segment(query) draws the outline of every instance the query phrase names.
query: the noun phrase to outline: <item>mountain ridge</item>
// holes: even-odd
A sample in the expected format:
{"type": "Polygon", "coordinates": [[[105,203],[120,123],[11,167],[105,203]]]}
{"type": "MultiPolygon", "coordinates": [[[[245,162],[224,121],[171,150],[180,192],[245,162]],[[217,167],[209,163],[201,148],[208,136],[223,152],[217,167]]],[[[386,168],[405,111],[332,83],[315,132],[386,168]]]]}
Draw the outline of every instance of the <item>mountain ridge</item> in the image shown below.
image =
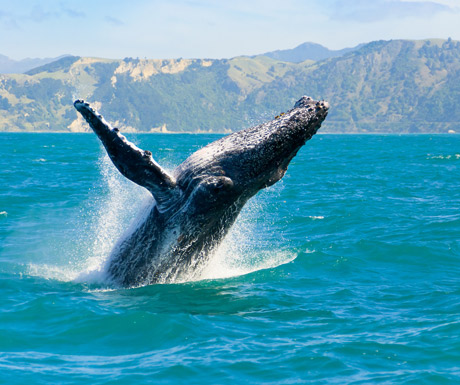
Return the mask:
{"type": "Polygon", "coordinates": [[[289,62],[300,63],[307,60],[319,61],[335,57],[338,57],[354,51],[365,45],[365,42],[354,47],[337,50],[331,50],[326,47],[316,43],[309,42],[305,42],[292,49],[277,50],[261,54],[262,56],[266,56],[277,60],[289,62]]]}
{"type": "Polygon", "coordinates": [[[460,86],[457,80],[460,73],[460,41],[432,39],[419,41],[397,40],[372,42],[344,55],[317,61],[308,60],[298,63],[282,61],[261,55],[253,57],[244,56],[228,59],[115,59],[68,57],[23,74],[0,75],[0,131],[36,131],[80,132],[89,130],[71,106],[74,99],[82,98],[91,102],[115,125],[128,132],[230,132],[262,122],[291,107],[299,97],[306,94],[318,99],[327,99],[331,105],[330,113],[321,132],[366,133],[378,132],[403,133],[460,131],[460,86]]]}
{"type": "MultiPolygon", "coordinates": [[[[364,45],[364,43],[352,48],[346,48],[338,50],[331,50],[326,47],[316,43],[309,42],[305,42],[292,49],[278,50],[250,56],[248,57],[265,56],[278,60],[298,63],[307,60],[312,60],[317,61],[332,57],[336,57],[352,51],[364,45]]],[[[4,55],[0,54],[0,74],[13,73],[28,73],[32,71],[32,74],[37,72],[40,68],[66,57],[80,57],[75,55],[66,54],[53,58],[27,58],[20,60],[11,59],[4,55]]]]}
{"type": "Polygon", "coordinates": [[[52,58],[27,58],[20,60],[15,60],[8,57],[4,55],[0,54],[0,74],[15,73],[24,73],[34,68],[42,66],[53,62],[63,58],[70,55],[65,54],[58,57],[52,58]]]}

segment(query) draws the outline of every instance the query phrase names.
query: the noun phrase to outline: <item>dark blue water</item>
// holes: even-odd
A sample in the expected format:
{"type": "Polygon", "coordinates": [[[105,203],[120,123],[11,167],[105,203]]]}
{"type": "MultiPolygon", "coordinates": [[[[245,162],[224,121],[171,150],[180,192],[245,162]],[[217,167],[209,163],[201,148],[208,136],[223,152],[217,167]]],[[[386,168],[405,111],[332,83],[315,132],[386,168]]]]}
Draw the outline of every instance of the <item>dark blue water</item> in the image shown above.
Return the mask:
{"type": "MultiPolygon", "coordinates": [[[[79,383],[86,384],[161,383],[214,384],[218,383],[409,384],[460,383],[460,136],[345,136],[319,135],[313,138],[292,162],[284,179],[252,200],[223,245],[201,276],[193,281],[131,289],[112,289],[99,273],[114,242],[148,200],[148,194],[117,174],[92,134],[0,134],[0,383],[17,384],[79,383]]],[[[159,163],[171,169],[185,159],[191,152],[218,137],[210,135],[141,135],[129,137],[141,147],[152,151],[159,163]]]]}

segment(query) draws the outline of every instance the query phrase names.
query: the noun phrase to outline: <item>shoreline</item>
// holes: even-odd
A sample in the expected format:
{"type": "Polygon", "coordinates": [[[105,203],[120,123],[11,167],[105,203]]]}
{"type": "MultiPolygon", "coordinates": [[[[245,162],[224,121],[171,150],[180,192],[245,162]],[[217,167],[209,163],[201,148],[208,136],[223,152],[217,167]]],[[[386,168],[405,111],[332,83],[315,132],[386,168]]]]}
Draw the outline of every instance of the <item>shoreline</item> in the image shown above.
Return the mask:
{"type": "MultiPolygon", "coordinates": [[[[392,135],[399,136],[403,135],[407,136],[428,135],[459,135],[460,132],[449,133],[447,132],[443,133],[435,132],[413,133],[378,132],[319,132],[314,135],[392,135]]],[[[121,133],[124,135],[196,135],[229,135],[239,131],[227,132],[193,132],[185,131],[183,132],[131,132],[121,133]]],[[[0,135],[5,134],[58,134],[81,135],[79,134],[88,135],[94,135],[94,132],[74,132],[52,131],[0,131],[0,135]]]]}

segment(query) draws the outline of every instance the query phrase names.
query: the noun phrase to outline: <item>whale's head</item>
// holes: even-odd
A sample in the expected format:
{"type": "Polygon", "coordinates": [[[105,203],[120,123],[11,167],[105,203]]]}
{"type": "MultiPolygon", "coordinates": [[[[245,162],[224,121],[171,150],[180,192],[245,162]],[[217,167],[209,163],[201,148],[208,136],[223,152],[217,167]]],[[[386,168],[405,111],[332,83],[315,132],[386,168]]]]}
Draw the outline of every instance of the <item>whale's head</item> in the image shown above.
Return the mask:
{"type": "Polygon", "coordinates": [[[204,147],[193,154],[175,170],[175,175],[178,185],[190,200],[199,201],[199,206],[204,210],[215,210],[220,207],[226,207],[233,202],[239,200],[244,202],[260,190],[277,182],[283,177],[291,160],[302,146],[316,133],[327,114],[329,106],[327,102],[323,101],[318,102],[308,97],[304,96],[287,112],[275,117],[272,121],[231,134],[204,147]]]}

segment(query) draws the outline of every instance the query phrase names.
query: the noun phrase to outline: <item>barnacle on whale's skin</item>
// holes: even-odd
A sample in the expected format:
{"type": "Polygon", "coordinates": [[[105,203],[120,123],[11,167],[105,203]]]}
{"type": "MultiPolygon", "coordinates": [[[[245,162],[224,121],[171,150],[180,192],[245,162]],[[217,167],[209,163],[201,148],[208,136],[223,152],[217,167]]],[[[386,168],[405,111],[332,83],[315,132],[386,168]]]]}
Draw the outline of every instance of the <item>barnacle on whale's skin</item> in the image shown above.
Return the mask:
{"type": "Polygon", "coordinates": [[[153,158],[151,152],[142,150],[130,142],[87,103],[81,100],[75,101],[74,105],[90,125],[105,147],[113,163],[124,176],[148,190],[155,199],[148,212],[134,229],[120,240],[112,252],[108,266],[107,272],[115,284],[128,287],[161,282],[177,281],[191,269],[200,269],[225,236],[246,202],[260,190],[277,182],[283,177],[291,160],[302,146],[316,133],[327,114],[329,106],[325,101],[317,102],[305,96],[295,103],[294,108],[277,116],[272,121],[234,133],[209,144],[191,155],[169,175],[153,158]]]}

